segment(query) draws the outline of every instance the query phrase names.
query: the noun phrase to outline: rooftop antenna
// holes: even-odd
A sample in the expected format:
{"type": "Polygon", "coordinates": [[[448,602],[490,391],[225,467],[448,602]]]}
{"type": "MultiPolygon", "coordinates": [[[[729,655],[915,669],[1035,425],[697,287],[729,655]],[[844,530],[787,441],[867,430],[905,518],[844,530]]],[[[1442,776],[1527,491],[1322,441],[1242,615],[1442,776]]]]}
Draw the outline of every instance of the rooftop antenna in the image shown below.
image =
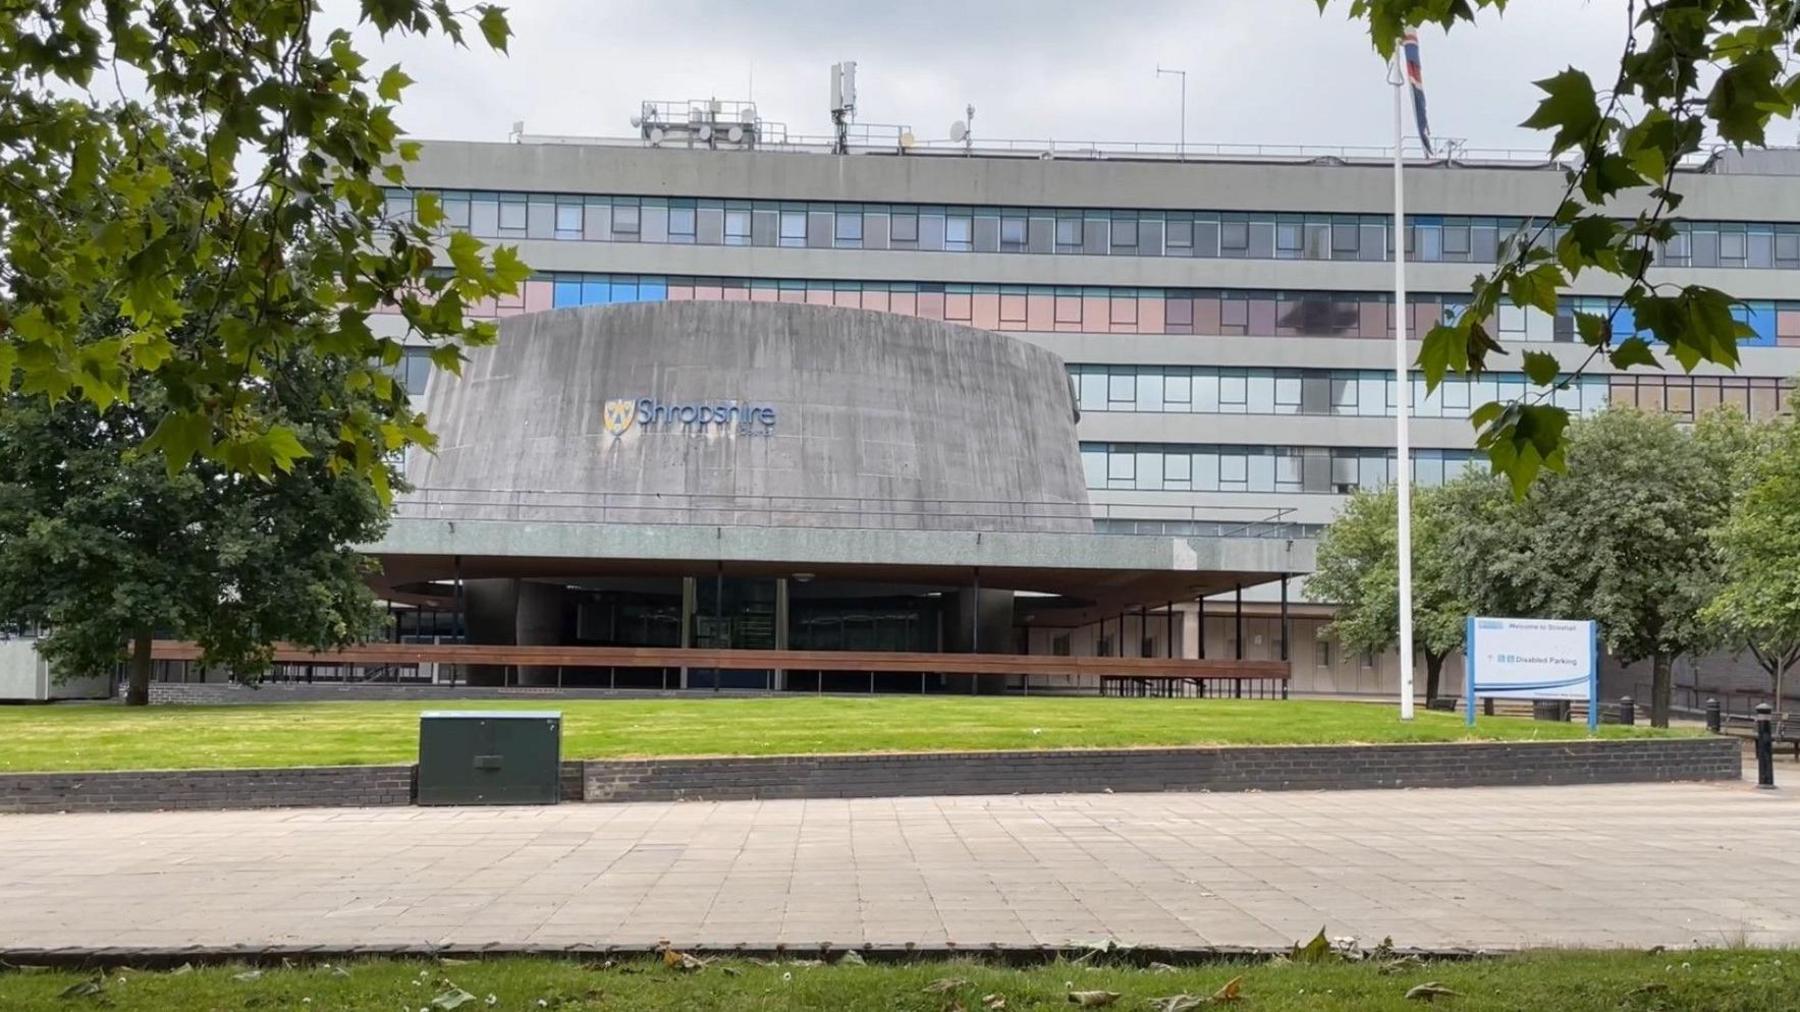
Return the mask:
{"type": "Polygon", "coordinates": [[[522,119],[513,122],[509,136],[509,140],[513,143],[521,143],[525,128],[525,123],[522,119]]]}
{"type": "Polygon", "coordinates": [[[831,117],[835,127],[836,138],[834,148],[835,153],[846,154],[848,149],[848,125],[854,115],[856,106],[855,61],[844,61],[832,65],[830,79],[830,93],[831,117]]]}
{"type": "Polygon", "coordinates": [[[958,120],[952,123],[950,130],[950,139],[954,142],[961,142],[964,146],[965,154],[971,154],[973,141],[972,126],[975,113],[975,107],[969,103],[966,107],[966,120],[958,120]]]}

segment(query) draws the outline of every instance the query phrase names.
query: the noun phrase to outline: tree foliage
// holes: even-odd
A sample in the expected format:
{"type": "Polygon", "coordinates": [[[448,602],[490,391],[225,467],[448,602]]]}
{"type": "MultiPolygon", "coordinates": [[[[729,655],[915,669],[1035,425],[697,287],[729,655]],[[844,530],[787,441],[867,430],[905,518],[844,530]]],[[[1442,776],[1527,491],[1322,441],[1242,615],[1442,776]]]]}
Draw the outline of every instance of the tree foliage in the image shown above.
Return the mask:
{"type": "MultiPolygon", "coordinates": [[[[197,458],[261,477],[294,469],[309,454],[321,455],[327,468],[361,474],[386,496],[386,454],[431,437],[383,366],[399,360],[403,337],[372,334],[371,314],[395,311],[409,333],[433,345],[434,363],[455,370],[463,347],[492,341],[495,327],[463,315],[473,301],[514,291],[527,272],[509,247],[489,251],[465,233],[442,240],[443,211],[425,194],[409,214],[386,217],[384,187],[401,185],[418,145],[403,139],[392,113],[409,80],[397,65],[375,73],[344,31],[320,32],[313,0],[12,0],[0,6],[0,395],[12,389],[56,406],[77,397],[102,417],[138,397],[151,397],[156,425],[141,438],[174,472],[197,458]],[[275,374],[294,358],[324,359],[348,390],[372,390],[373,398],[319,391],[332,438],[306,444],[267,396],[275,374]]],[[[458,11],[443,0],[360,0],[361,15],[383,35],[440,33],[459,46],[472,26],[495,49],[504,50],[509,32],[502,9],[485,3],[458,11]]]]}
{"type": "Polygon", "coordinates": [[[1649,658],[1653,664],[1652,719],[1664,725],[1669,717],[1673,658],[1711,647],[1717,637],[1700,615],[1716,588],[1720,572],[1708,531],[1726,518],[1731,498],[1731,456],[1716,452],[1706,436],[1678,426],[1672,417],[1613,407],[1571,427],[1566,473],[1547,475],[1522,500],[1487,503],[1476,524],[1459,532],[1456,553],[1467,596],[1489,615],[1597,620],[1607,650],[1626,664],[1649,658]]]}
{"type": "Polygon", "coordinates": [[[1785,675],[1800,659],[1800,422],[1791,416],[1761,427],[1744,443],[1748,451],[1739,453],[1738,492],[1729,517],[1712,533],[1723,575],[1717,594],[1702,613],[1727,645],[1748,650],[1771,677],[1778,707],[1785,675]]]}
{"type": "MultiPolygon", "coordinates": [[[[1560,295],[1585,272],[1604,277],[1617,292],[1610,313],[1576,313],[1578,339],[1590,350],[1581,366],[1568,372],[1549,354],[1525,353],[1524,370],[1541,392],[1513,403],[1490,402],[1472,412],[1480,445],[1521,492],[1543,468],[1562,470],[1566,462],[1568,412],[1548,402],[1550,392],[1602,357],[1616,367],[1660,366],[1666,356],[1688,371],[1704,361],[1735,367],[1738,343],[1750,330],[1733,316],[1735,300],[1725,292],[1701,284],[1673,284],[1652,274],[1657,248],[1674,234],[1671,220],[1683,202],[1681,163],[1714,141],[1740,148],[1764,145],[1770,122],[1792,116],[1800,102],[1800,62],[1793,59],[1800,36],[1800,0],[1660,0],[1627,4],[1620,61],[1599,80],[1574,67],[1535,83],[1545,96],[1522,125],[1548,132],[1550,152],[1567,163],[1563,199],[1504,243],[1496,267],[1474,278],[1468,310],[1424,334],[1418,363],[1432,389],[1450,372],[1479,373],[1506,350],[1490,325],[1502,301],[1555,313],[1560,295]],[[1619,326],[1623,310],[1631,312],[1635,333],[1619,326]]],[[[1507,0],[1347,0],[1349,16],[1366,21],[1376,51],[1388,58],[1404,30],[1430,24],[1449,29],[1475,20],[1480,10],[1502,11],[1507,0]]]]}
{"type": "MultiPolygon", "coordinates": [[[[292,467],[266,480],[232,471],[222,462],[205,458],[171,475],[160,459],[137,452],[143,439],[176,410],[146,377],[103,409],[85,401],[56,401],[13,392],[0,400],[0,619],[47,629],[38,647],[61,676],[111,671],[132,644],[144,648],[153,634],[195,640],[209,662],[248,676],[265,668],[276,641],[291,641],[325,649],[367,638],[378,614],[365,580],[367,561],[349,546],[377,540],[386,528],[388,512],[363,474],[330,467],[326,460],[339,436],[334,412],[318,407],[342,388],[345,364],[304,350],[287,358],[265,379],[272,395],[287,407],[280,421],[298,444],[292,467]]],[[[148,654],[133,679],[138,703],[148,674],[148,654]]]]}
{"type": "MultiPolygon", "coordinates": [[[[1318,543],[1315,572],[1307,579],[1305,594],[1311,600],[1334,603],[1338,607],[1328,631],[1350,649],[1376,654],[1396,647],[1399,637],[1397,495],[1392,487],[1353,494],[1318,543]]],[[[1417,489],[1413,502],[1413,618],[1415,641],[1427,657],[1427,700],[1437,698],[1444,658],[1462,647],[1471,606],[1457,572],[1458,560],[1451,554],[1457,531],[1493,483],[1479,478],[1466,478],[1445,487],[1417,489]]]]}

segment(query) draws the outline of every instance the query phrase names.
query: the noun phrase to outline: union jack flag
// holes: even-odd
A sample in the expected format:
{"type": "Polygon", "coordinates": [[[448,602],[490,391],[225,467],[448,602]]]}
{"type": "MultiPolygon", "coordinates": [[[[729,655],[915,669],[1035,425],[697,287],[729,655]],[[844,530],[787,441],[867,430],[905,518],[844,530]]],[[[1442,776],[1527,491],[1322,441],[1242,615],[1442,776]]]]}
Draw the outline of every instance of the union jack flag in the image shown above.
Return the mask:
{"type": "Polygon", "coordinates": [[[1418,136],[1427,156],[1433,154],[1424,89],[1418,37],[1416,31],[1409,30],[1404,33],[1402,41],[1404,76],[1410,87],[1415,115],[1418,136]]]}

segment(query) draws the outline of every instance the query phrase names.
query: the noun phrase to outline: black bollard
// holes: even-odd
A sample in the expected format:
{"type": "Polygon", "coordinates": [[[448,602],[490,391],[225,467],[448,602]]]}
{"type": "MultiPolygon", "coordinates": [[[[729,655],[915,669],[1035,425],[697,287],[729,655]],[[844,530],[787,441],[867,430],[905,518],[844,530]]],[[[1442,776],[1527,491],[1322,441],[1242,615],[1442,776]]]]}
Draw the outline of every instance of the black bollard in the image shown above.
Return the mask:
{"type": "Polygon", "coordinates": [[[1722,732],[1722,712],[1720,702],[1715,698],[1709,698],[1705,704],[1705,715],[1706,727],[1709,732],[1717,734],[1722,732]]]}
{"type": "Polygon", "coordinates": [[[1619,702],[1619,723],[1623,725],[1635,725],[1635,704],[1631,695],[1622,696],[1619,702]]]}
{"type": "Polygon", "coordinates": [[[1755,747],[1759,788],[1774,789],[1773,764],[1772,708],[1769,703],[1758,703],[1755,709],[1756,730],[1755,747]]]}

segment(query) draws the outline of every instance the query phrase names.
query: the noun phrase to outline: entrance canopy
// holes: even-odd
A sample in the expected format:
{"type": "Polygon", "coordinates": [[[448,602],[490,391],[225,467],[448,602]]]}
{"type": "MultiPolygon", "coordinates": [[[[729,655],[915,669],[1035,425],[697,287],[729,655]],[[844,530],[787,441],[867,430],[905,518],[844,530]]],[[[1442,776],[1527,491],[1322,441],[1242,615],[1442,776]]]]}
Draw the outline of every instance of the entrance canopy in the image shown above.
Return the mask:
{"type": "Polygon", "coordinates": [[[1272,538],[1197,538],[1052,532],[827,529],[408,518],[403,510],[381,542],[363,548],[381,563],[375,589],[392,600],[438,598],[451,582],[486,579],[569,580],[615,577],[770,577],[801,581],[901,584],[1014,591],[1019,612],[1039,626],[1081,626],[1142,608],[1154,609],[1273,581],[1313,569],[1313,542],[1272,538]]]}

